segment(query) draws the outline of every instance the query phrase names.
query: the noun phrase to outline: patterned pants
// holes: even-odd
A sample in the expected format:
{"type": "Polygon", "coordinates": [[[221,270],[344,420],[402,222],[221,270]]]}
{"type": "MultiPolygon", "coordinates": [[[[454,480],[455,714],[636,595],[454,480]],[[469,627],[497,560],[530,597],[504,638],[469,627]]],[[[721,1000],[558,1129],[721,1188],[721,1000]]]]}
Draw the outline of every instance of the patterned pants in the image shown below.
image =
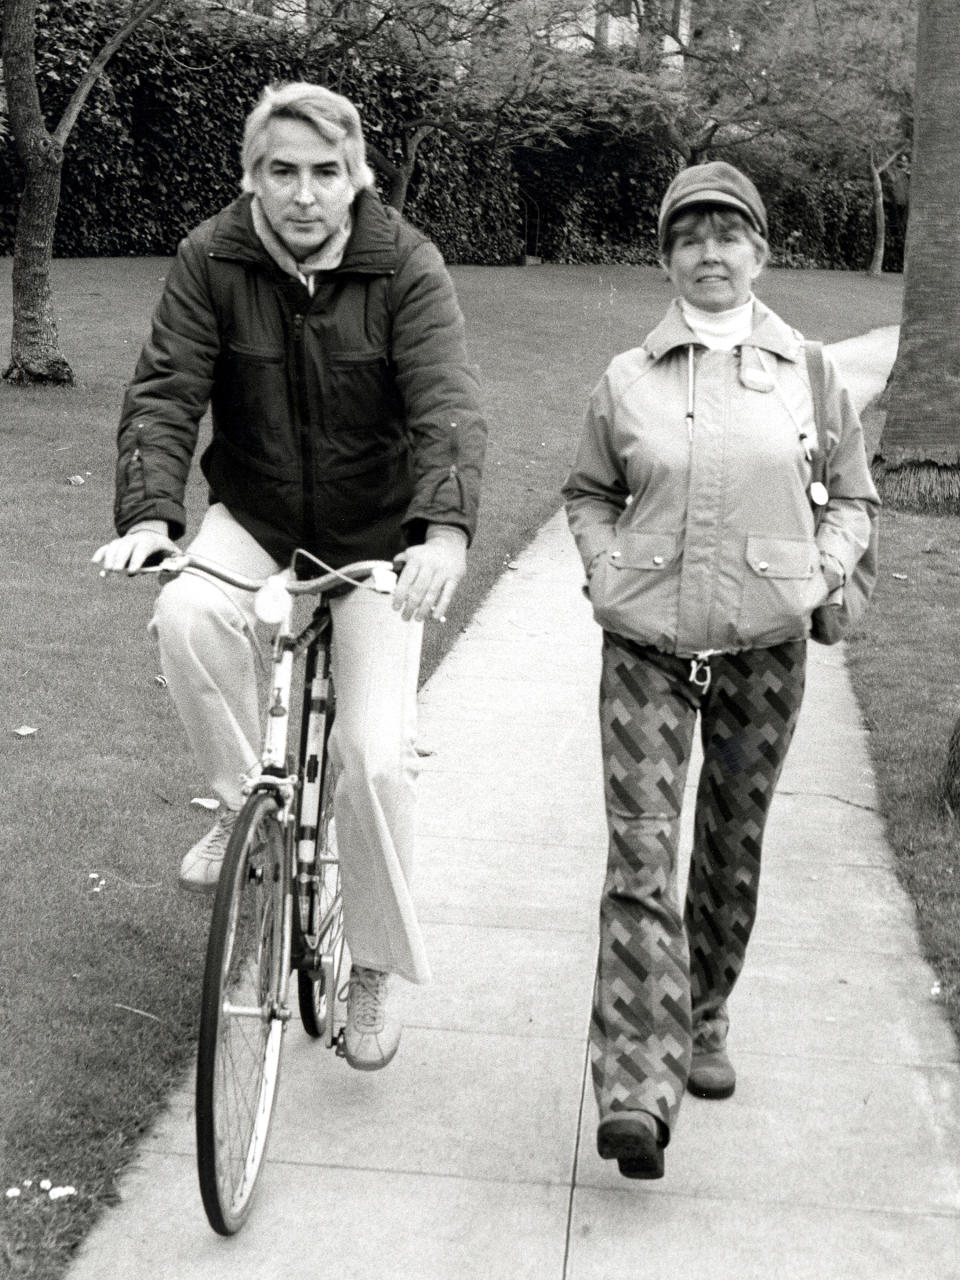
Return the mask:
{"type": "Polygon", "coordinates": [[[609,838],[608,864],[600,911],[600,940],[590,1038],[593,1079],[601,1119],[618,1110],[644,1109],[672,1128],[683,1096],[693,1043],[707,1051],[724,1046],[728,1022],[725,1003],[741,971],[756,911],[763,831],[773,795],[792,737],[803,696],[806,648],[804,641],[708,658],[694,682],[691,660],[673,657],[605,632],[600,697],[600,714],[609,838]],[[698,711],[704,758],[696,799],[693,846],[684,912],[680,913],[676,883],[680,814],[698,711]]]}

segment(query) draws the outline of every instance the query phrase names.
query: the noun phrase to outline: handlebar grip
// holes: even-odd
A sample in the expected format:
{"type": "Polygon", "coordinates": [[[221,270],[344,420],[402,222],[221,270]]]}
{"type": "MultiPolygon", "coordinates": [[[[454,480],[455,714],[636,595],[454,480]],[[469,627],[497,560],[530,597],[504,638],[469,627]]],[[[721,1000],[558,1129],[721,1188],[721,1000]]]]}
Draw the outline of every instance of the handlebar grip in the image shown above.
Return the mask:
{"type": "Polygon", "coordinates": [[[144,559],[141,567],[145,569],[159,567],[163,562],[171,557],[171,552],[167,549],[160,548],[153,552],[144,559]]]}

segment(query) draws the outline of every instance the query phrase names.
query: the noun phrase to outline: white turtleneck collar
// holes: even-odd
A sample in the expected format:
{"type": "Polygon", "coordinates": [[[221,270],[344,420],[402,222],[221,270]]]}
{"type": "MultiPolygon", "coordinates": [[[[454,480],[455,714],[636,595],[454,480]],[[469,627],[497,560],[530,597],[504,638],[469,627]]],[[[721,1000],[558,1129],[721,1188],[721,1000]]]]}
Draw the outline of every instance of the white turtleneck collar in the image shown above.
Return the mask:
{"type": "Polygon", "coordinates": [[[683,317],[699,342],[710,349],[731,350],[746,341],[753,331],[753,294],[747,302],[737,307],[718,312],[708,312],[694,306],[684,299],[679,299],[683,317]]]}

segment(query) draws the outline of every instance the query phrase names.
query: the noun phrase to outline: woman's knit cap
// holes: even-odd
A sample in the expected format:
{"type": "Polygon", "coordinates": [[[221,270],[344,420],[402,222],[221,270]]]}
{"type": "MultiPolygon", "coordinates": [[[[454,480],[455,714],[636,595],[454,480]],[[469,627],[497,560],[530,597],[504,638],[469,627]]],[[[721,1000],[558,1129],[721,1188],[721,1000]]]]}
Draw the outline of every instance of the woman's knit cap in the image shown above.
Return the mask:
{"type": "Polygon", "coordinates": [[[723,161],[714,161],[686,168],[676,175],[664,195],[658,219],[658,236],[661,252],[665,246],[667,229],[672,219],[683,209],[693,205],[719,205],[736,209],[744,215],[756,231],[766,239],[768,234],[766,210],[757,189],[748,177],[732,165],[723,161]]]}

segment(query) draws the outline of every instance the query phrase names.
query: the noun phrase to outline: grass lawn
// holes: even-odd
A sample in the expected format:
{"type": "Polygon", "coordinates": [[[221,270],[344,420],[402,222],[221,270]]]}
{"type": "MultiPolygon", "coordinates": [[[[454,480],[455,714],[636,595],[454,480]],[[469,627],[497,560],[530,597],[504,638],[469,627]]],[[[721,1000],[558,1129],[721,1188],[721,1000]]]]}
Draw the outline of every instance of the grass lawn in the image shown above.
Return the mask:
{"type": "MultiPolygon", "coordinates": [[[[0,1274],[54,1280],[114,1188],[116,1174],[192,1054],[207,907],[177,894],[175,876],[180,854],[210,818],[189,803],[205,789],[186,754],[145,629],[154,588],[146,582],[101,582],[88,562],[92,550],[110,535],[115,425],[122,388],[133,366],[167,264],[157,259],[55,263],[54,286],[63,346],[79,383],[74,389],[16,389],[0,384],[0,432],[6,500],[0,507],[0,591],[5,602],[0,692],[0,760],[6,785],[0,836],[10,874],[0,908],[0,1087],[4,1101],[0,1134],[0,1193],[17,1186],[22,1195],[0,1201],[0,1274]],[[43,1177],[76,1193],[52,1200],[38,1185],[43,1177]]],[[[473,551],[471,578],[443,628],[429,629],[423,675],[434,669],[497,577],[559,505],[559,489],[573,455],[585,397],[612,354],[637,342],[659,317],[670,294],[660,271],[625,267],[538,267],[523,269],[459,268],[454,271],[492,424],[480,532],[473,551]]],[[[922,913],[943,896],[943,869],[956,860],[955,830],[937,817],[932,784],[957,705],[960,667],[948,628],[960,609],[956,521],[884,516],[884,571],[879,606],[853,650],[854,674],[871,727],[891,832],[922,913]]],[[[799,329],[828,342],[900,321],[901,281],[830,273],[770,271],[760,293],[799,329]]],[[[942,923],[926,936],[955,999],[957,928],[942,923]]],[[[10,332],[9,262],[0,273],[0,331],[10,332]]],[[[193,528],[207,495],[195,476],[188,491],[193,528]]]]}
{"type": "Polygon", "coordinates": [[[956,1035],[960,1038],[960,828],[942,804],[941,777],[951,731],[960,711],[960,652],[956,640],[960,601],[960,519],[884,511],[881,518],[881,571],[874,600],[862,631],[847,650],[853,683],[870,735],[870,745],[889,842],[895,853],[900,880],[914,901],[924,951],[936,971],[940,986],[939,997],[956,1035]]]}

